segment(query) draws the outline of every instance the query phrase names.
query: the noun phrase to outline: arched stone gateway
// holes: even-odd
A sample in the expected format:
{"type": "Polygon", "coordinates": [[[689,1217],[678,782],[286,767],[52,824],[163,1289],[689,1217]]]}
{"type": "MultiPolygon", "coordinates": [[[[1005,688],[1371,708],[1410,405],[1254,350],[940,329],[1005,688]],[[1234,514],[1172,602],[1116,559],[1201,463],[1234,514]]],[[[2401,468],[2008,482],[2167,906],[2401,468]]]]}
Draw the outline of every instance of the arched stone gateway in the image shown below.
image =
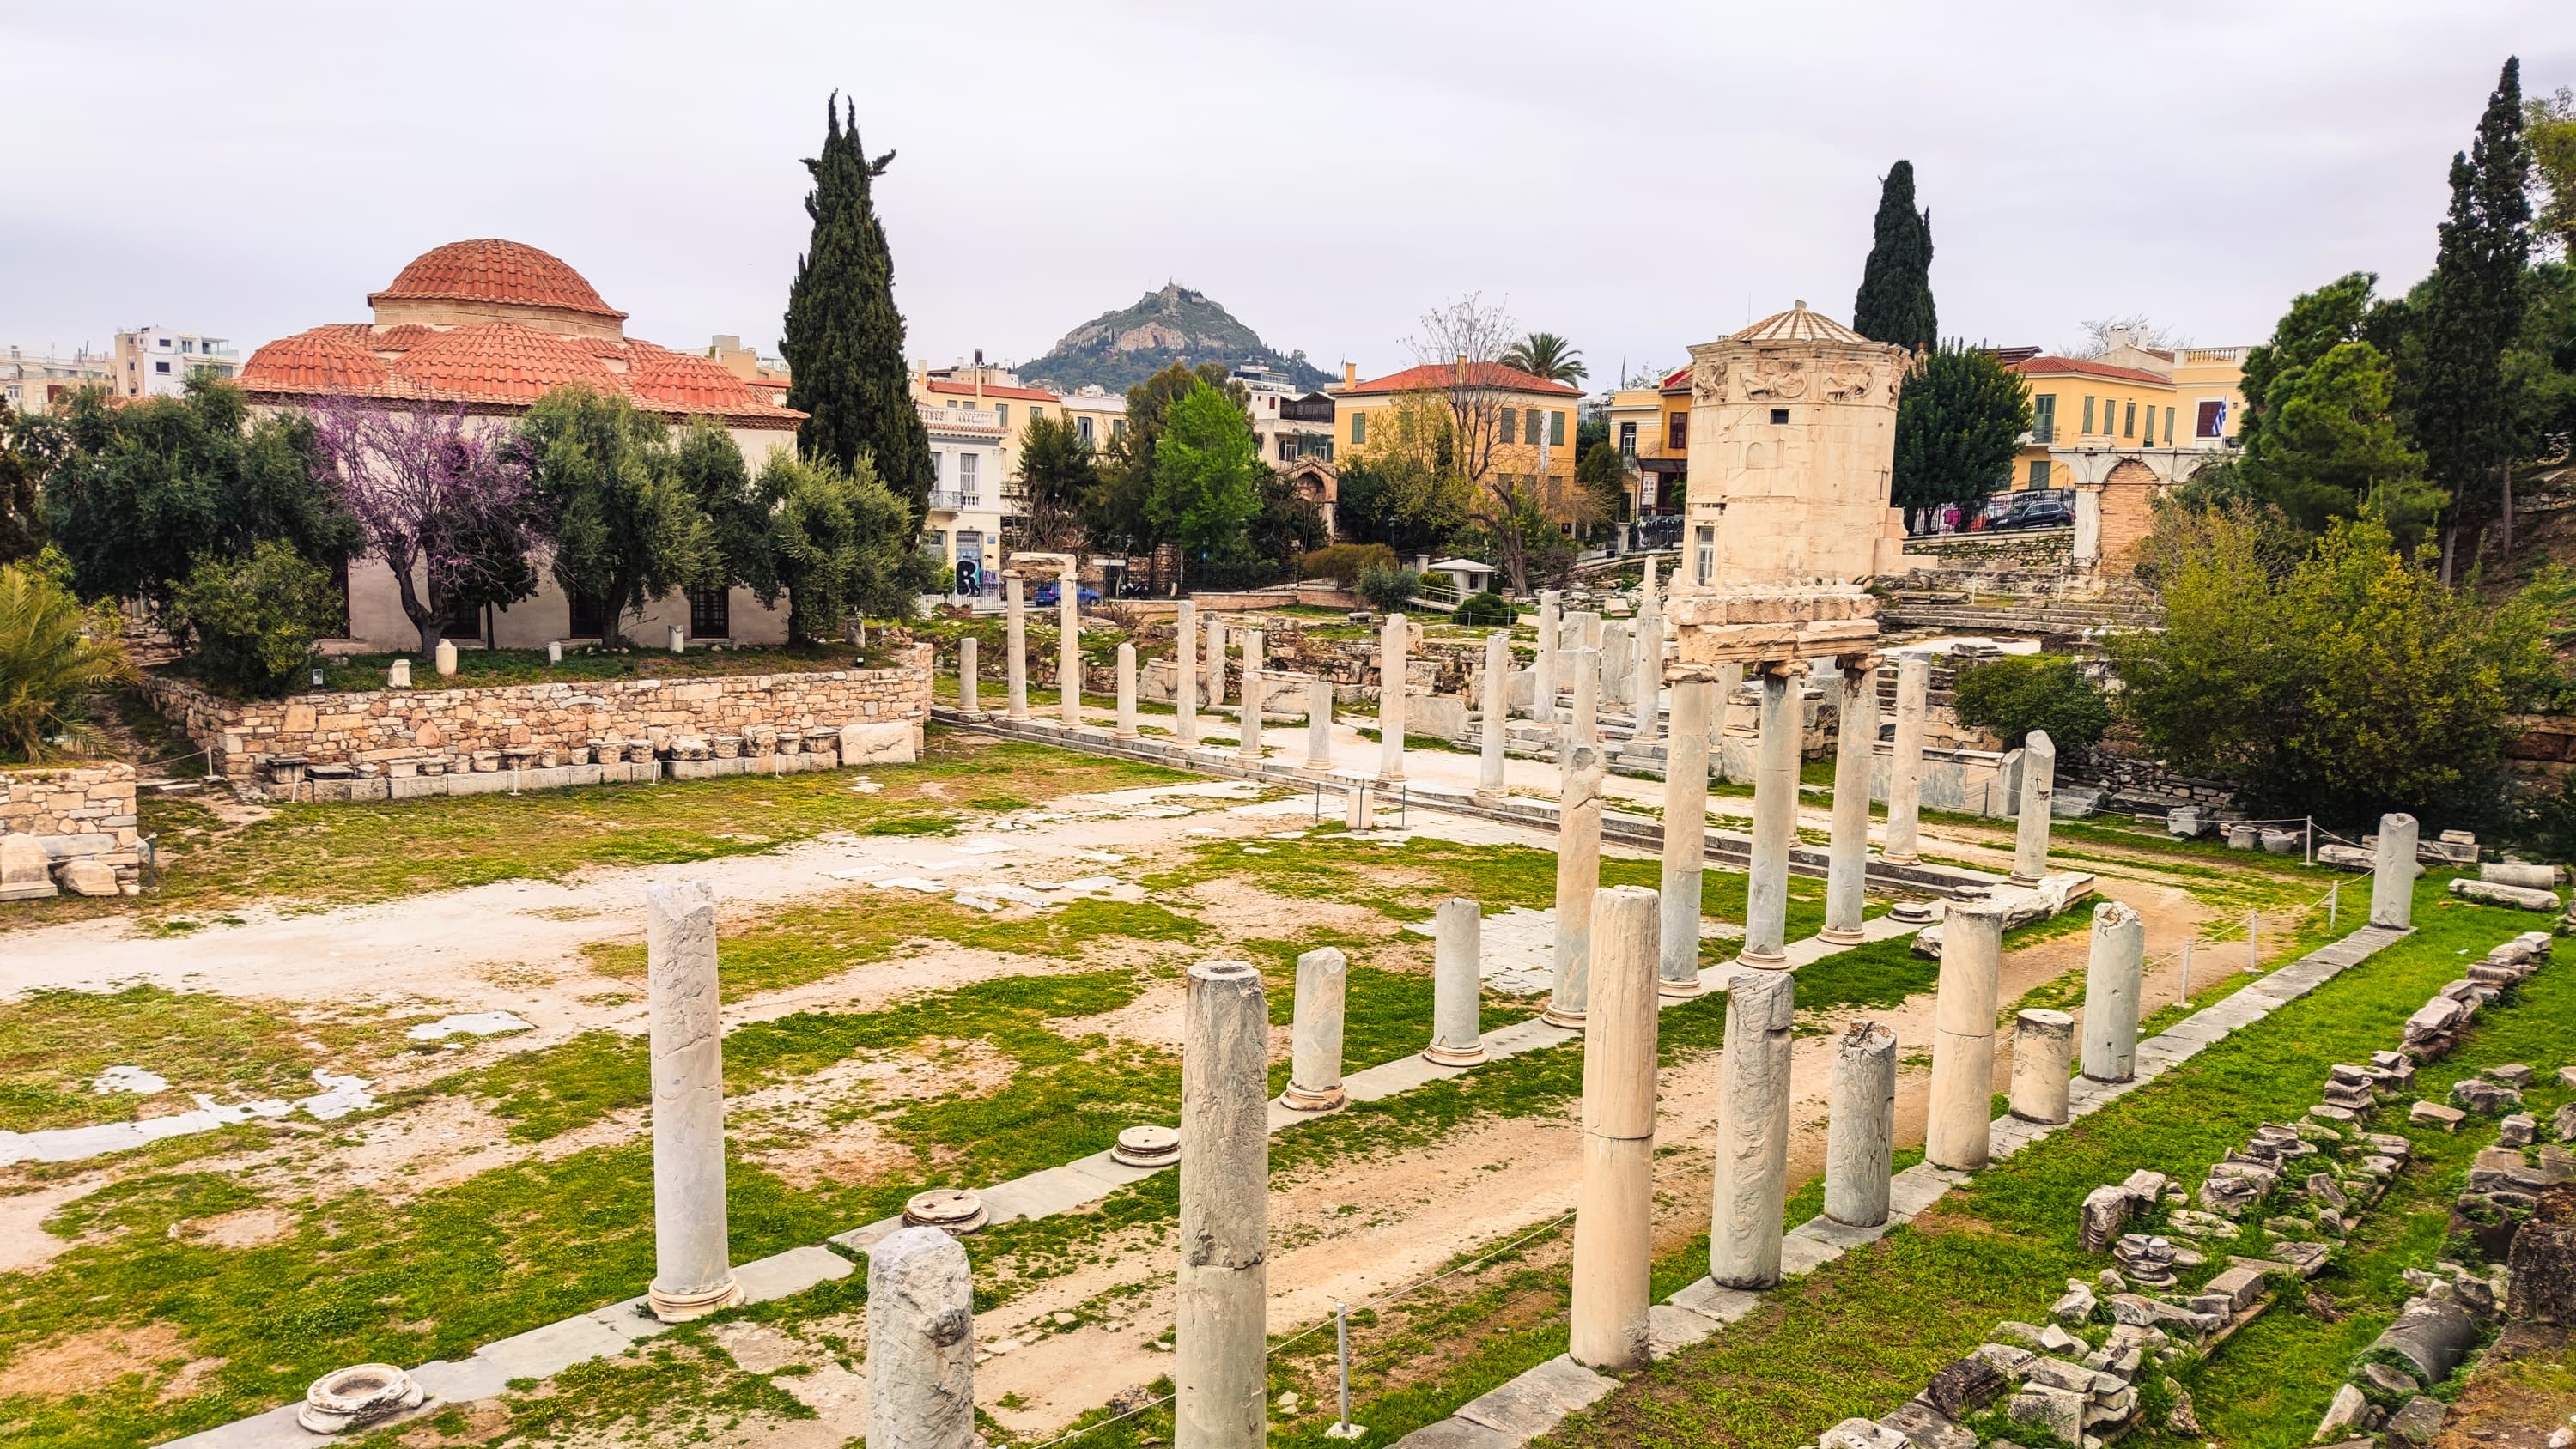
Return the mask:
{"type": "Polygon", "coordinates": [[[2105,454],[2080,457],[2076,461],[2075,518],[2070,561],[2077,567],[2124,575],[2134,571],[2137,547],[2151,528],[2153,500],[2166,488],[2188,478],[2202,460],[2194,459],[2182,467],[2170,456],[2105,454]]]}

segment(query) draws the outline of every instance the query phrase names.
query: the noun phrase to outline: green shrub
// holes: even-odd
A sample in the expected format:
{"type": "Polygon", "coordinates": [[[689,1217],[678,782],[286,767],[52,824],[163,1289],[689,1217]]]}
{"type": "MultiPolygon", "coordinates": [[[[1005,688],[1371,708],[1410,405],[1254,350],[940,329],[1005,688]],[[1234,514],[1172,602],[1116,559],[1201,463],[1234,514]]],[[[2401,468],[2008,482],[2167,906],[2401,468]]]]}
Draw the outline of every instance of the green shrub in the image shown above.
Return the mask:
{"type": "Polygon", "coordinates": [[[1397,612],[1407,607],[1421,586],[1422,575],[1412,570],[1372,565],[1361,570],[1358,576],[1356,590],[1369,604],[1383,612],[1397,612]]]}
{"type": "Polygon", "coordinates": [[[1338,543],[1303,554],[1301,566],[1301,578],[1332,578],[1347,587],[1354,584],[1364,569],[1371,567],[1394,569],[1397,565],[1397,557],[1392,548],[1383,543],[1338,543]]]}
{"type": "Polygon", "coordinates": [[[192,638],[199,671],[209,682],[243,693],[272,697],[284,694],[307,666],[316,640],[336,628],[340,608],[331,575],[279,541],[267,540],[244,559],[201,559],[173,598],[172,617],[192,638]]]}
{"type": "Polygon", "coordinates": [[[1453,615],[1454,623],[1467,626],[1509,627],[1516,622],[1516,609],[1499,594],[1488,591],[1474,595],[1463,601],[1453,615]]]}
{"type": "Polygon", "coordinates": [[[89,695],[132,676],[113,606],[86,611],[43,562],[61,558],[50,550],[34,564],[0,566],[0,760],[29,761],[43,758],[67,744],[78,749],[93,744],[96,733],[82,706],[89,695]]]}
{"type": "Polygon", "coordinates": [[[2064,656],[2019,654],[1961,669],[1955,684],[1955,710],[1961,722],[2001,734],[2009,745],[2018,745],[2031,730],[2045,730],[2062,755],[2080,753],[2098,741],[2113,720],[2104,691],[2085,676],[2077,660],[2064,656]]]}

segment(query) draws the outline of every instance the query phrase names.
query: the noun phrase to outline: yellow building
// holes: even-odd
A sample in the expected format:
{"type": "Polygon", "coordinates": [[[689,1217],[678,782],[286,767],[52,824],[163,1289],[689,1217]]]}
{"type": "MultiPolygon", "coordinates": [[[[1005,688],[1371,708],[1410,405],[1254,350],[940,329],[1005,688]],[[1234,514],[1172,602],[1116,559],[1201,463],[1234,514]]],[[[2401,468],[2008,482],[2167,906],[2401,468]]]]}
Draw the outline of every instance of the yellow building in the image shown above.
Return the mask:
{"type": "Polygon", "coordinates": [[[1487,474],[1531,482],[1548,514],[1570,528],[1575,515],[1575,410],[1583,396],[1580,390],[1496,363],[1471,363],[1462,358],[1455,364],[1425,364],[1373,379],[1359,380],[1354,365],[1346,363],[1343,383],[1326,390],[1335,402],[1334,437],[1341,457],[1367,451],[1373,419],[1383,434],[1386,415],[1408,396],[1467,394],[1485,437],[1475,443],[1487,456],[1487,474]]]}
{"type": "Polygon", "coordinates": [[[2073,558],[2078,564],[2121,567],[2150,524],[2152,499],[2163,489],[2188,479],[2205,464],[2233,452],[2243,406],[2241,390],[2243,347],[2150,349],[2115,331],[2112,347],[2097,359],[2036,355],[2009,363],[2030,389],[2034,422],[2014,461],[2014,489],[2073,489],[2073,558]]]}
{"type": "Polygon", "coordinates": [[[1613,441],[1638,475],[1636,502],[1639,515],[1682,513],[1686,492],[1689,419],[1691,404],[1689,369],[1685,366],[1665,374],[1655,387],[1615,389],[1603,414],[1613,441]]]}

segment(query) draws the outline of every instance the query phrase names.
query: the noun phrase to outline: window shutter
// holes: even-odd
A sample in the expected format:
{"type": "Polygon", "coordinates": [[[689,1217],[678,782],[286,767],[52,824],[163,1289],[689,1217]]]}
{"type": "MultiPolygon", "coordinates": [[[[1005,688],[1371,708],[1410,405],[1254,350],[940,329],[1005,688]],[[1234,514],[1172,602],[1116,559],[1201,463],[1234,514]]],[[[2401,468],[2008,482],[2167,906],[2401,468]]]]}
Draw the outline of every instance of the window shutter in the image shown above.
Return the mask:
{"type": "Polygon", "coordinates": [[[1549,418],[1549,435],[1551,446],[1564,446],[1566,442],[1566,413],[1561,410],[1551,411],[1549,418]]]}

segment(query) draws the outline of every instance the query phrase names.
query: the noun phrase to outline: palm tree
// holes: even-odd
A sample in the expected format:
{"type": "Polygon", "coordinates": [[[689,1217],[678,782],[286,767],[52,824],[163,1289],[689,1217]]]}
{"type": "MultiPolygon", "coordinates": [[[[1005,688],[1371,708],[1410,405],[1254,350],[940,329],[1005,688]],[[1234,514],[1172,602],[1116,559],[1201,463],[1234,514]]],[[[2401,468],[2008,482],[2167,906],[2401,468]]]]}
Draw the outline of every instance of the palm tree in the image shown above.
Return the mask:
{"type": "Polygon", "coordinates": [[[55,752],[58,738],[78,749],[96,744],[99,736],[82,711],[87,696],[134,676],[121,639],[88,637],[95,620],[58,583],[32,567],[0,566],[0,759],[38,761],[55,752]]]}
{"type": "Polygon", "coordinates": [[[1580,351],[1569,346],[1567,340],[1552,332],[1535,332],[1512,343],[1501,359],[1504,365],[1557,383],[1572,384],[1588,378],[1588,369],[1581,361],[1580,351]]]}

